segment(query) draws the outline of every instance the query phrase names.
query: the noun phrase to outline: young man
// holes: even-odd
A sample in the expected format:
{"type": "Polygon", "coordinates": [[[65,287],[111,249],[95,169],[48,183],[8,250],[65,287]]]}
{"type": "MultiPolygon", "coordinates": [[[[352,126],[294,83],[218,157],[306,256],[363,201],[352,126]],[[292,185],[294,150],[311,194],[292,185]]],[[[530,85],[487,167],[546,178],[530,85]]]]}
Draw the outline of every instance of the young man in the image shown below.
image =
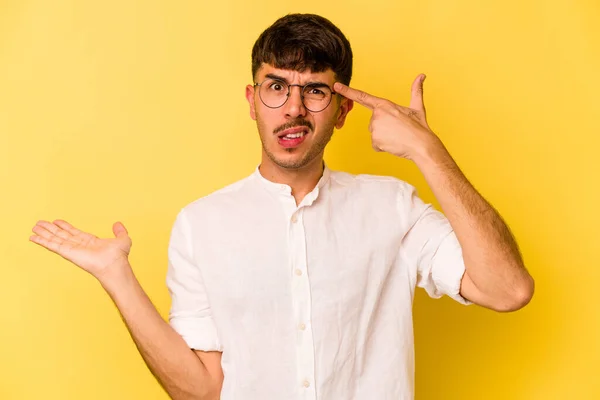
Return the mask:
{"type": "Polygon", "coordinates": [[[414,287],[422,287],[434,298],[445,294],[464,304],[474,303],[499,311],[513,311],[526,305],[533,294],[533,280],[524,267],[516,243],[499,215],[468,182],[426,121],[422,90],[424,74],[413,82],[410,107],[403,107],[349,87],[352,70],[352,51],[344,35],[329,21],[319,16],[292,14],[278,20],[259,37],[252,51],[253,84],[245,88],[251,116],[256,121],[263,149],[261,163],[249,177],[185,206],[177,216],[170,240],[167,282],[172,298],[170,325],[163,321],[134,277],[127,257],[132,243],[122,223],[113,225],[114,239],[101,239],[82,232],[61,220],[37,223],[31,240],[57,253],[93,274],[113,299],[146,363],[169,394],[176,399],[409,399],[413,398],[414,364],[412,310],[414,287]],[[410,184],[391,177],[351,174],[330,170],[323,162],[324,149],[336,128],[341,128],[355,101],[373,111],[370,127],[373,148],[413,160],[427,179],[446,216],[424,203],[410,184]]]}

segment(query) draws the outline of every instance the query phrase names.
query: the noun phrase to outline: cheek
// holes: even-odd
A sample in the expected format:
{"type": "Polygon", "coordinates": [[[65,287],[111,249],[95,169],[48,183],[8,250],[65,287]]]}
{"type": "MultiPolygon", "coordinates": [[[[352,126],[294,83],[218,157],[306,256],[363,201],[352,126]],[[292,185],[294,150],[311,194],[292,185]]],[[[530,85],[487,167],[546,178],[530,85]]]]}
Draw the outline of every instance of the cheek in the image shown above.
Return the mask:
{"type": "Polygon", "coordinates": [[[263,132],[265,128],[265,124],[264,119],[263,119],[261,114],[257,110],[256,115],[256,122],[260,133],[262,133],[263,132]]]}
{"type": "Polygon", "coordinates": [[[320,132],[328,132],[334,128],[337,120],[337,113],[333,112],[335,113],[330,113],[321,115],[317,115],[314,119],[315,129],[320,132]]]}
{"type": "Polygon", "coordinates": [[[260,134],[265,135],[271,132],[275,129],[272,116],[270,116],[268,111],[266,112],[263,110],[256,110],[256,120],[258,129],[260,134]]]}
{"type": "Polygon", "coordinates": [[[286,121],[285,117],[283,117],[279,109],[271,109],[264,106],[260,106],[256,105],[258,106],[255,110],[256,118],[260,125],[265,128],[268,128],[272,131],[277,127],[285,123],[286,121]]]}

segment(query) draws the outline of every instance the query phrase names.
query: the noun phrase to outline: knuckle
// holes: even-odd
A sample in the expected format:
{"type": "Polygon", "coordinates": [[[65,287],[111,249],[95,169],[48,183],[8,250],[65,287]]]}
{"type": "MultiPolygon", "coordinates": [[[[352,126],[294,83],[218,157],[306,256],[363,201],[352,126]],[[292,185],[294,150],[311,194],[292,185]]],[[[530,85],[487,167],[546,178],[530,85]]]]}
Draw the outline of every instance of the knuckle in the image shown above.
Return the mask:
{"type": "Polygon", "coordinates": [[[401,109],[400,109],[397,107],[392,107],[394,108],[390,108],[389,111],[390,114],[395,117],[399,117],[402,113],[401,109]]]}
{"type": "Polygon", "coordinates": [[[383,116],[389,112],[387,109],[379,107],[375,107],[373,111],[373,115],[379,117],[383,116]]]}

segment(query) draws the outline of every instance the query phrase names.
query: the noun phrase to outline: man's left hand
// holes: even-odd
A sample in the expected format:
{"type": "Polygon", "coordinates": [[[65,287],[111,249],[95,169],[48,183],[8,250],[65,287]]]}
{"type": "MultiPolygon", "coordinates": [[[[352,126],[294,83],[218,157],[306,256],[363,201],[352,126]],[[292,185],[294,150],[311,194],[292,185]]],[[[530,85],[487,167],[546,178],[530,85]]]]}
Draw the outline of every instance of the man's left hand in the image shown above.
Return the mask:
{"type": "Polygon", "coordinates": [[[382,151],[412,160],[431,146],[440,146],[441,143],[436,135],[431,131],[426,120],[426,113],[423,98],[423,82],[425,78],[425,74],[420,74],[412,84],[410,107],[400,106],[386,99],[380,98],[342,84],[337,81],[334,85],[334,90],[343,96],[368,108],[373,112],[369,126],[373,148],[377,151],[382,151]]]}

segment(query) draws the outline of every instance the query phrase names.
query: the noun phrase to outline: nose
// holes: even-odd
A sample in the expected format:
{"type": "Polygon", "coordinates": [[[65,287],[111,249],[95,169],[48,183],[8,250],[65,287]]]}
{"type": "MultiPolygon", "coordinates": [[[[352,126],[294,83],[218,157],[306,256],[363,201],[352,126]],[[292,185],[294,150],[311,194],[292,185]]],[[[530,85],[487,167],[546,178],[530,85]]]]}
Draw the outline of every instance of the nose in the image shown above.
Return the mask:
{"type": "Polygon", "coordinates": [[[306,116],[307,112],[302,100],[302,88],[292,84],[289,88],[288,99],[284,105],[286,116],[293,118],[303,117],[306,116]]]}

